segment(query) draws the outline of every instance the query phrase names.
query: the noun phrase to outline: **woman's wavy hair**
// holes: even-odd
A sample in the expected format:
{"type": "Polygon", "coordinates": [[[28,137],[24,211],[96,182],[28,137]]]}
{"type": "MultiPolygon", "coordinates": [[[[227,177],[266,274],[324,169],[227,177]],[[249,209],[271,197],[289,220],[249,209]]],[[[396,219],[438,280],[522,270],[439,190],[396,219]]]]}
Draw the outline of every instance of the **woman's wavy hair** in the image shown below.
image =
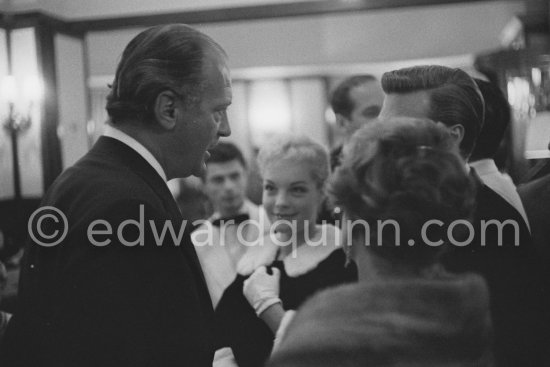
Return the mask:
{"type": "MultiPolygon", "coordinates": [[[[449,130],[442,124],[425,119],[403,118],[395,118],[369,124],[356,132],[344,149],[343,162],[329,181],[328,191],[335,203],[343,208],[350,220],[365,220],[370,230],[369,237],[365,238],[362,226],[353,226],[352,238],[367,241],[368,249],[392,262],[397,261],[422,268],[435,262],[441,251],[441,247],[428,246],[423,239],[422,229],[425,223],[432,220],[442,221],[443,226],[431,225],[425,235],[429,241],[447,240],[447,228],[455,220],[470,218],[474,209],[475,187],[466,170],[466,165],[460,155],[449,130]],[[394,220],[399,225],[400,233],[383,228],[380,222],[394,220]],[[409,240],[414,241],[414,246],[409,246],[409,240]]],[[[461,233],[453,231],[453,239],[463,238],[461,233]]]]}
{"type": "Polygon", "coordinates": [[[284,133],[272,135],[259,151],[257,161],[262,178],[265,170],[271,163],[287,159],[296,162],[304,162],[308,165],[310,175],[320,189],[324,190],[327,179],[330,171],[329,158],[329,154],[326,148],[316,141],[305,135],[299,134],[289,134],[284,133]]]}
{"type": "Polygon", "coordinates": [[[203,70],[204,54],[207,49],[215,50],[222,55],[226,55],[222,48],[208,36],[184,24],[173,24],[152,27],[138,34],[126,47],[117,68],[114,80],[110,86],[111,90],[107,98],[106,110],[113,124],[125,120],[151,121],[154,113],[154,105],[156,98],[162,91],[171,90],[186,102],[191,104],[200,102],[202,84],[204,80],[203,70]]]}

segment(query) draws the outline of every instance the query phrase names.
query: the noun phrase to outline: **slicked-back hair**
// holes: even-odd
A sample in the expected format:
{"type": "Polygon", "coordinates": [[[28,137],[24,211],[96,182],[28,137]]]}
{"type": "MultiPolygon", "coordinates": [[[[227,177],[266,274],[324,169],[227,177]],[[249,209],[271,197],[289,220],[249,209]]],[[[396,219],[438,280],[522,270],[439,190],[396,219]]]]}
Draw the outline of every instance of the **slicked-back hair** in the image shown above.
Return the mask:
{"type": "Polygon", "coordinates": [[[202,84],[205,78],[203,74],[203,66],[206,50],[212,50],[222,55],[226,54],[216,42],[206,35],[184,24],[172,24],[152,27],[140,33],[128,43],[122,55],[107,100],[106,109],[110,117],[111,122],[115,124],[125,120],[151,121],[154,115],[153,106],[158,95],[163,91],[170,90],[176,94],[186,102],[191,104],[200,102],[202,84]]]}
{"type": "Polygon", "coordinates": [[[484,122],[479,135],[470,159],[472,161],[495,157],[509,125],[511,121],[511,109],[507,99],[501,89],[496,85],[490,82],[475,78],[474,79],[482,94],[485,104],[485,115],[484,122]]]}
{"type": "Polygon", "coordinates": [[[347,78],[336,87],[332,93],[330,103],[335,114],[339,114],[349,119],[354,108],[355,107],[350,96],[350,91],[355,87],[378,80],[373,75],[367,74],[355,75],[347,78]]]}
{"type": "Polygon", "coordinates": [[[467,158],[472,151],[482,126],[484,118],[484,102],[478,87],[470,76],[461,69],[435,65],[428,66],[416,66],[387,72],[383,74],[381,82],[385,94],[402,94],[420,91],[428,91],[430,98],[430,110],[428,118],[441,122],[447,126],[462,125],[464,129],[464,136],[460,146],[462,155],[467,158]]]}

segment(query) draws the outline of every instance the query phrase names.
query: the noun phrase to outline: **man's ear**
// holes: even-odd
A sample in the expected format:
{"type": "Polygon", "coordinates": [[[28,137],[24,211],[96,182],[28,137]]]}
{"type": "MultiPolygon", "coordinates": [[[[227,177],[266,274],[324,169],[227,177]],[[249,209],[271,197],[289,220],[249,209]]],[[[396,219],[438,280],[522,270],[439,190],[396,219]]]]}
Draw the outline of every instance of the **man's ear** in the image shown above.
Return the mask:
{"type": "Polygon", "coordinates": [[[465,134],[464,126],[460,124],[457,124],[450,127],[449,128],[451,132],[451,136],[453,137],[458,147],[459,146],[460,146],[465,134]]]}
{"type": "Polygon", "coordinates": [[[173,91],[167,90],[158,94],[155,100],[154,109],[154,113],[157,123],[164,129],[168,130],[172,130],[176,126],[177,118],[177,96],[173,91]]]}

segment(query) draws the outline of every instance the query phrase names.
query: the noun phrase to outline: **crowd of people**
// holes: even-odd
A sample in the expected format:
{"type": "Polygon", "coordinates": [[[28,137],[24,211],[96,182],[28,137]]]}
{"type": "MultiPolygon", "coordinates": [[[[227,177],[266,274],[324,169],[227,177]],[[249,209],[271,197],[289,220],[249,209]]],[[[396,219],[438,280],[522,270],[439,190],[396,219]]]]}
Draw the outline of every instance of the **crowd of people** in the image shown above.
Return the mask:
{"type": "MultiPolygon", "coordinates": [[[[550,209],[548,175],[517,189],[499,158],[499,148],[512,115],[502,90],[488,81],[472,78],[463,70],[436,65],[412,67],[385,72],[380,81],[370,75],[356,75],[345,80],[332,91],[331,104],[345,139],[331,150],[303,134],[274,135],[257,152],[262,198],[258,206],[245,197],[249,165],[238,146],[219,139],[231,135],[227,112],[232,99],[230,74],[224,49],[209,37],[185,24],[154,26],[138,34],[126,47],[119,62],[106,106],[110,119],[104,134],[85,156],[60,176],[45,194],[41,205],[61,210],[70,224],[61,243],[46,247],[33,237],[26,246],[21,268],[17,308],[13,316],[0,314],[0,366],[380,366],[517,367],[550,365],[550,274],[546,265],[550,257],[548,227],[543,220],[550,209]],[[188,226],[166,184],[167,180],[197,175],[214,212],[198,226],[188,226]]],[[[43,234],[56,230],[47,221],[43,234]]]]}

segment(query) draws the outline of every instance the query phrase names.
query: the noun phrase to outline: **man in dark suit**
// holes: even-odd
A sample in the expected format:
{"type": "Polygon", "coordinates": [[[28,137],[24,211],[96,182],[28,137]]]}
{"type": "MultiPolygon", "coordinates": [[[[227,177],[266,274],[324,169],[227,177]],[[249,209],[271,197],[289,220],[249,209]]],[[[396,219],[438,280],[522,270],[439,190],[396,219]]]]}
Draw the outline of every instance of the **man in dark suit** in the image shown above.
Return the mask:
{"type": "Polygon", "coordinates": [[[51,217],[31,218],[31,226],[37,227],[27,248],[21,272],[18,309],[8,327],[0,359],[1,366],[211,366],[214,352],[211,302],[197,257],[181,215],[166,183],[169,179],[201,174],[205,167],[206,150],[216,144],[219,137],[231,134],[225,110],[231,102],[231,86],[225,51],[209,37],[187,26],[175,24],[150,28],[137,35],[124,50],[107,101],[107,109],[110,119],[106,132],[85,156],[60,176],[48,190],[41,204],[63,212],[58,222],[51,217]],[[54,246],[46,244],[54,234],[65,233],[61,242],[54,246]],[[68,226],[59,228],[65,217],[68,226]]]}
{"type": "MultiPolygon", "coordinates": [[[[491,297],[491,310],[495,333],[495,351],[499,366],[539,366],[544,351],[543,324],[547,312],[542,305],[544,290],[541,264],[535,253],[527,225],[518,210],[483,182],[471,167],[471,176],[477,182],[476,209],[472,223],[474,232],[472,240],[466,246],[450,248],[444,262],[449,269],[457,272],[470,271],[479,273],[485,277],[488,283],[491,297]]],[[[470,157],[484,120],[484,101],[476,84],[464,71],[440,66],[419,66],[384,73],[381,82],[386,95],[380,115],[381,119],[394,116],[424,117],[440,122],[448,126],[466,161],[470,157]]]]}
{"type": "MultiPolygon", "coordinates": [[[[546,289],[545,301],[546,299],[546,320],[543,321],[544,325],[550,325],[550,268],[548,265],[550,262],[550,227],[548,224],[548,218],[550,218],[550,173],[537,179],[518,187],[519,194],[522,200],[530,222],[534,246],[542,262],[546,265],[544,277],[547,281],[545,291],[546,289]]],[[[547,357],[546,366],[550,361],[550,357],[547,357]]],[[[546,340],[550,340],[548,333],[546,340]]]]}

